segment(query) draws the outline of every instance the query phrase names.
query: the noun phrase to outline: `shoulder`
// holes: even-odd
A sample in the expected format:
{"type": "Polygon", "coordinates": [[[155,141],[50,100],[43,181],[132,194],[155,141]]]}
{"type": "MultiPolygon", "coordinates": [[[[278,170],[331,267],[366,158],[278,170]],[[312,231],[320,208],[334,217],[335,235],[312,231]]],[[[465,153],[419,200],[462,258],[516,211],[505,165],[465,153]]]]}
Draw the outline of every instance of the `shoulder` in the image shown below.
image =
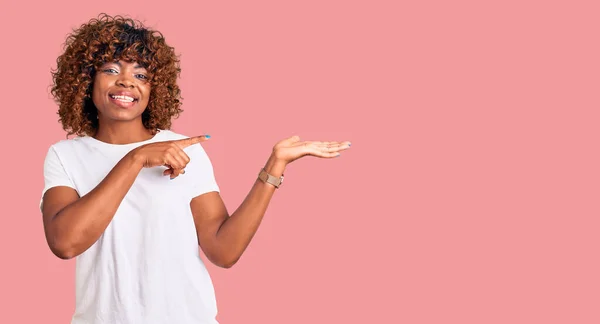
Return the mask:
{"type": "Polygon", "coordinates": [[[161,141],[179,140],[187,138],[191,137],[189,136],[175,132],[171,130],[160,130],[158,134],[159,137],[161,141]]]}
{"type": "Polygon", "coordinates": [[[86,143],[86,137],[76,137],[74,138],[61,140],[53,143],[49,147],[48,151],[58,155],[68,154],[72,152],[76,151],[86,146],[85,141],[86,143]]]}
{"type": "Polygon", "coordinates": [[[59,179],[65,176],[66,170],[78,164],[72,162],[77,160],[78,156],[81,156],[81,148],[85,146],[81,142],[81,138],[73,138],[71,139],[66,139],[55,142],[49,146],[44,159],[44,173],[47,179],[59,179]]]}

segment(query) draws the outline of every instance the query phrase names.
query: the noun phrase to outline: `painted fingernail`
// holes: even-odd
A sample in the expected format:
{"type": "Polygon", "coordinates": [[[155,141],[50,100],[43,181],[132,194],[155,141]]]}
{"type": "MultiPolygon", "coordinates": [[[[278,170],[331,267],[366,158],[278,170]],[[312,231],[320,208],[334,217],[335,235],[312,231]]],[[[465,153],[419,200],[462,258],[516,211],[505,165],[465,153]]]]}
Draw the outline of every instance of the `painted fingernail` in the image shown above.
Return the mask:
{"type": "Polygon", "coordinates": [[[206,140],[207,139],[211,138],[211,136],[209,135],[205,135],[206,140]]]}

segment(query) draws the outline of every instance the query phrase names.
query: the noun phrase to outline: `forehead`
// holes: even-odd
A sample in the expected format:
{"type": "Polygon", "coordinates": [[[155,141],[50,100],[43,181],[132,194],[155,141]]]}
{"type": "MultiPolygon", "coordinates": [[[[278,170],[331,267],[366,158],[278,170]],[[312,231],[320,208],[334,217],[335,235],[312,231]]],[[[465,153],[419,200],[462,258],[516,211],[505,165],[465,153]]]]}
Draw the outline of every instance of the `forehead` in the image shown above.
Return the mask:
{"type": "Polygon", "coordinates": [[[120,67],[132,67],[135,69],[145,69],[144,66],[141,65],[137,62],[133,61],[133,62],[122,60],[114,60],[116,61],[108,62],[102,65],[112,65],[112,64],[116,65],[120,67]]]}

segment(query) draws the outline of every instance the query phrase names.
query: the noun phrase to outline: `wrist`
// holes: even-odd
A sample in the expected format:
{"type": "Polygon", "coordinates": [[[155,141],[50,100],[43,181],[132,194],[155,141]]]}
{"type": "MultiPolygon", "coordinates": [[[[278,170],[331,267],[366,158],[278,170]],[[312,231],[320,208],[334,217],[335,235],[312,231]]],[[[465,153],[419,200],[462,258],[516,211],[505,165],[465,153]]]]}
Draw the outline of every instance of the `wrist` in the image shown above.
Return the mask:
{"type": "Polygon", "coordinates": [[[278,177],[282,176],[285,170],[286,165],[287,167],[287,162],[277,157],[275,153],[273,153],[269,158],[264,168],[266,172],[274,176],[278,177]]]}
{"type": "Polygon", "coordinates": [[[135,167],[141,169],[144,167],[145,163],[146,162],[144,157],[139,154],[139,150],[135,149],[131,151],[125,156],[129,159],[129,162],[135,167]]]}

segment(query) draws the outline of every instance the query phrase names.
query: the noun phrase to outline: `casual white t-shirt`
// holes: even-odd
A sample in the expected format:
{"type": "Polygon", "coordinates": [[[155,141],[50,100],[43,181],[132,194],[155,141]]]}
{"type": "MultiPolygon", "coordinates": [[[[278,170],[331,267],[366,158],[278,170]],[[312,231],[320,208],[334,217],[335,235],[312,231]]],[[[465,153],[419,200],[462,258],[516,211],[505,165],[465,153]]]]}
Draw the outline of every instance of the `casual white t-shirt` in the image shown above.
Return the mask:
{"type": "MultiPolygon", "coordinates": [[[[190,207],[191,198],[219,189],[215,180],[212,165],[206,153],[200,144],[195,144],[183,149],[191,160],[185,169],[186,173],[172,180],[161,174],[167,167],[143,168],[120,205],[111,222],[99,239],[87,250],[76,258],[76,304],[71,324],[215,324],[217,311],[215,295],[211,279],[200,256],[196,231],[190,207]]],[[[187,137],[168,130],[161,130],[151,140],[125,145],[108,144],[87,136],[61,141],[50,147],[44,165],[45,186],[42,193],[55,186],[67,186],[76,190],[81,198],[100,183],[122,157],[134,148],[148,143],[181,139],[187,137]]]]}

